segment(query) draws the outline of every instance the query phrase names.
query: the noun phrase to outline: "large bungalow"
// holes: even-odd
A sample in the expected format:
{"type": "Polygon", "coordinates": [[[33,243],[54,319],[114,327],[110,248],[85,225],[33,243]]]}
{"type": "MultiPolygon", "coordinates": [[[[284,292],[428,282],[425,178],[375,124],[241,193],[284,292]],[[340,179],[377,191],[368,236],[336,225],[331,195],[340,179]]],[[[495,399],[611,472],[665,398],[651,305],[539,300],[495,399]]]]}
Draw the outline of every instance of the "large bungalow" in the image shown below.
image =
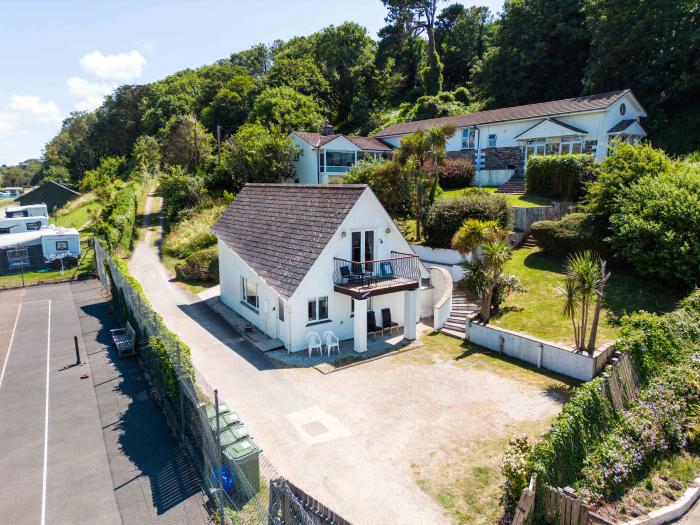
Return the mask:
{"type": "Polygon", "coordinates": [[[629,89],[619,91],[473,113],[391,125],[372,136],[395,147],[399,147],[403,136],[421,130],[444,125],[453,125],[457,132],[447,141],[447,156],[473,160],[477,172],[474,185],[502,185],[512,176],[524,174],[528,157],[535,155],[552,154],[589,153],[594,155],[597,161],[602,161],[608,153],[608,146],[613,139],[634,142],[647,135],[639,122],[640,118],[646,117],[647,113],[629,89]]]}
{"type": "Polygon", "coordinates": [[[308,349],[307,334],[312,331],[319,334],[331,329],[340,340],[354,339],[354,350],[361,352],[367,350],[367,335],[381,328],[387,316],[403,330],[404,338],[415,339],[418,318],[432,316],[433,290],[426,282],[429,274],[370,188],[365,185],[246,184],[212,229],[218,239],[221,301],[270,337],[279,339],[288,350],[294,352],[308,349]]]}
{"type": "Polygon", "coordinates": [[[448,157],[469,159],[474,163],[476,170],[474,186],[501,186],[513,176],[524,176],[528,156],[548,154],[588,153],[594,155],[597,161],[603,160],[613,139],[633,142],[647,136],[639,121],[648,114],[629,89],[613,92],[479,112],[466,115],[452,116],[391,125],[370,137],[362,137],[338,135],[326,128],[320,133],[292,132],[291,137],[299,152],[296,164],[298,182],[308,184],[326,184],[344,174],[348,169],[367,157],[384,158],[390,155],[393,148],[400,147],[402,137],[416,131],[444,125],[455,126],[456,132],[447,142],[448,157]]]}

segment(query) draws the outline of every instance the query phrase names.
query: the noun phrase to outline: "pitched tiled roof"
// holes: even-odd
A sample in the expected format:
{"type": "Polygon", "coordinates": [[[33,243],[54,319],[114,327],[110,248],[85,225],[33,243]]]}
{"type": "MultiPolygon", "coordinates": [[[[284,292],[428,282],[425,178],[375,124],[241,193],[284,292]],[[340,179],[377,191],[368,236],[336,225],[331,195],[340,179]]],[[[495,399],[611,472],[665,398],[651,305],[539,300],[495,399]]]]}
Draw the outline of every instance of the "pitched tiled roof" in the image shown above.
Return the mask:
{"type": "Polygon", "coordinates": [[[248,264],[259,276],[283,297],[289,299],[361,195],[366,189],[367,185],[246,184],[212,229],[213,233],[248,264]]]}
{"type": "Polygon", "coordinates": [[[608,131],[608,133],[614,133],[621,132],[625,130],[631,125],[637,121],[634,119],[624,119],[626,120],[622,120],[616,124],[611,128],[608,131]]]}
{"type": "Polygon", "coordinates": [[[612,92],[513,107],[477,112],[472,114],[438,118],[397,124],[388,127],[373,136],[382,137],[410,133],[436,126],[447,125],[458,127],[474,126],[507,121],[553,116],[579,112],[604,109],[631,90],[623,90],[612,92]]]}
{"type": "Polygon", "coordinates": [[[392,148],[380,140],[373,137],[351,136],[339,134],[323,135],[316,133],[294,131],[293,133],[306,142],[315,147],[322,146],[335,139],[342,136],[354,144],[360,149],[370,151],[390,151],[392,148]]]}

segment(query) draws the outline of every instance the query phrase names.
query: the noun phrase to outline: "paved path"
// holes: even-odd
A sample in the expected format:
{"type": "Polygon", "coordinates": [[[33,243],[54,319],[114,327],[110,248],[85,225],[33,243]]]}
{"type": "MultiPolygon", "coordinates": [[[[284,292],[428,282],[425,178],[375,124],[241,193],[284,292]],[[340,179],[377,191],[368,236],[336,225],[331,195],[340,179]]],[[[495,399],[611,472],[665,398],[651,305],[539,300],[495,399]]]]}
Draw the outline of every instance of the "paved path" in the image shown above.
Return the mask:
{"type": "MultiPolygon", "coordinates": [[[[353,410],[353,400],[345,398],[333,375],[323,376],[314,371],[275,369],[263,354],[241,338],[202,302],[171,281],[167,271],[161,263],[150,231],[146,231],[145,239],[138,243],[129,264],[130,272],[140,283],[156,311],[163,316],[165,323],[191,347],[193,363],[209,384],[219,390],[222,399],[238,411],[271,462],[286,477],[347,519],[358,525],[380,523],[427,524],[446,522],[441,510],[413,481],[409,465],[396,464],[393,452],[373,442],[371,436],[351,431],[354,420],[363,420],[362,410],[353,410]],[[297,380],[297,372],[313,374],[323,385],[297,380]],[[328,431],[322,434],[316,432],[318,422],[328,431]],[[350,417],[340,416],[340,412],[350,409],[350,417]]],[[[146,216],[152,205],[152,197],[146,203],[146,216]]]]}
{"type": "Polygon", "coordinates": [[[674,523],[678,525],[700,525],[700,502],[696,502],[687,514],[683,517],[675,522],[674,523]]]}

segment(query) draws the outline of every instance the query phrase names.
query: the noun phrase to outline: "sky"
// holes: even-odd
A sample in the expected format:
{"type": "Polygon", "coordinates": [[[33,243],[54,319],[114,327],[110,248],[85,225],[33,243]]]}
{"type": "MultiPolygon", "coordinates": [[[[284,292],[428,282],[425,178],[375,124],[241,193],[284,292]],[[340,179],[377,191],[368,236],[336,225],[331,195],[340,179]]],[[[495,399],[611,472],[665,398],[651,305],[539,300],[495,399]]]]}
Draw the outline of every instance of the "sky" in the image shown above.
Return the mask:
{"type": "MultiPolygon", "coordinates": [[[[103,97],[117,86],[126,83],[137,84],[151,82],[182,69],[207,64],[258,43],[310,34],[328,25],[353,21],[365,26],[373,37],[384,24],[385,10],[380,0],[120,0],[0,0],[2,27],[0,34],[0,165],[9,165],[41,155],[44,146],[59,130],[63,119],[75,110],[90,110],[99,106],[103,97]]],[[[466,5],[486,5],[495,13],[501,9],[503,0],[482,0],[477,2],[461,1],[466,5]]]]}

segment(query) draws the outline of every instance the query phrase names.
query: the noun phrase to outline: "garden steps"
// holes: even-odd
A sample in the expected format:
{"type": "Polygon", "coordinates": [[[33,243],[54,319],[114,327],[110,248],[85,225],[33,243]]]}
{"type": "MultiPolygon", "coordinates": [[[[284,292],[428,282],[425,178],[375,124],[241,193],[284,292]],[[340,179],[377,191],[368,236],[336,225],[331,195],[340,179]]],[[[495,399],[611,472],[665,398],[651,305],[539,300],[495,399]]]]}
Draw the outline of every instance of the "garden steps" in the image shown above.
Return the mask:
{"type": "Polygon", "coordinates": [[[524,238],[518,246],[517,248],[533,248],[537,246],[537,243],[535,238],[530,234],[524,238]]]}
{"type": "Polygon", "coordinates": [[[497,189],[495,193],[518,195],[523,195],[525,192],[525,178],[513,176],[502,186],[497,189]]]}
{"type": "Polygon", "coordinates": [[[446,321],[440,331],[445,334],[456,338],[464,339],[466,335],[466,328],[467,318],[471,319],[477,315],[479,310],[479,305],[468,299],[464,293],[455,286],[453,289],[452,302],[452,308],[446,321]]]}

